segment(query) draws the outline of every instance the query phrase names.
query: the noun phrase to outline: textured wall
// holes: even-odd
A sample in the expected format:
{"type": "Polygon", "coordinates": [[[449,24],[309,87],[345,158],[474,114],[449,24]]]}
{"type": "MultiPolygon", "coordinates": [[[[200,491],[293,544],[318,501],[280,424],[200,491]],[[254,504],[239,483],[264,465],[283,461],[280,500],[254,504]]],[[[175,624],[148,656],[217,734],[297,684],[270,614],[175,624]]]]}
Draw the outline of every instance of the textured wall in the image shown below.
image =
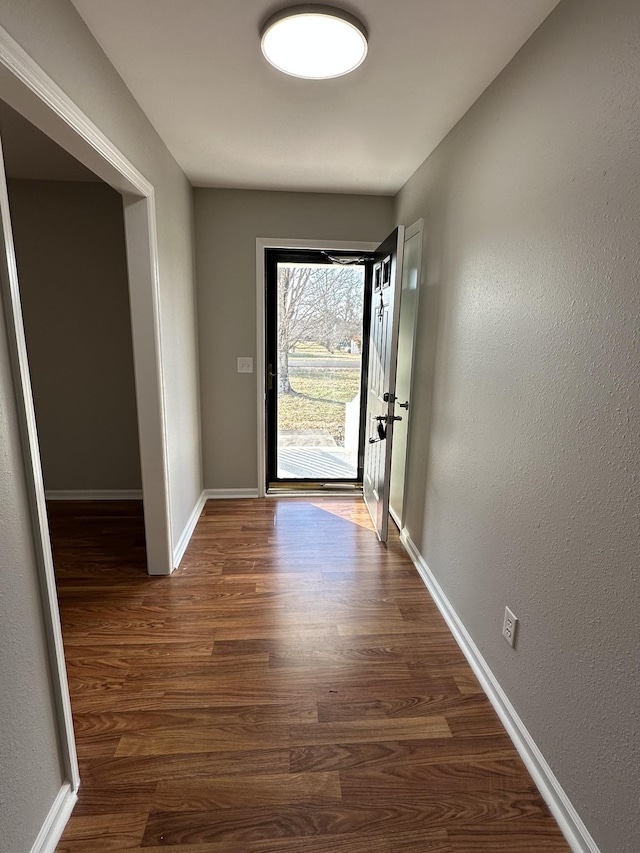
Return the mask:
{"type": "Polygon", "coordinates": [[[49,181],[9,181],[12,222],[44,480],[46,489],[140,489],[141,481],[122,201],[121,196],[105,184],[49,181]]]}
{"type": "Polygon", "coordinates": [[[203,438],[204,478],[205,488],[257,488],[256,375],[236,374],[236,356],[256,356],[256,238],[269,238],[380,242],[392,228],[392,199],[370,196],[355,196],[257,191],[195,189],[196,246],[203,438]]]}
{"type": "Polygon", "coordinates": [[[640,460],[639,271],[640,5],[634,0],[564,0],[486,93],[409,182],[397,199],[397,221],[407,224],[424,214],[427,297],[421,301],[418,376],[412,415],[423,428],[412,433],[407,525],[410,533],[604,853],[632,853],[640,849],[638,685],[640,681],[638,542],[640,460]],[[518,648],[513,652],[500,636],[502,613],[508,603],[521,620],[518,648]]]}

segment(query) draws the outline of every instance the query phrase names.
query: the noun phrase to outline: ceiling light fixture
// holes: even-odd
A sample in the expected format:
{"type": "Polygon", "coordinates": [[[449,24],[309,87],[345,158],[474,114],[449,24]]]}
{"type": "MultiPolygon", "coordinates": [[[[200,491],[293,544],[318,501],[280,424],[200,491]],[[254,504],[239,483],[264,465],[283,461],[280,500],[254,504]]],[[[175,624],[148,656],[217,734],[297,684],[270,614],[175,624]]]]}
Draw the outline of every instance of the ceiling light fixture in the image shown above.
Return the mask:
{"type": "Polygon", "coordinates": [[[334,7],[314,4],[306,4],[283,9],[268,19],[262,28],[261,41],[263,54],[272,65],[286,74],[307,79],[324,79],[342,76],[356,69],[364,60],[367,54],[367,33],[363,24],[352,15],[334,7]]]}

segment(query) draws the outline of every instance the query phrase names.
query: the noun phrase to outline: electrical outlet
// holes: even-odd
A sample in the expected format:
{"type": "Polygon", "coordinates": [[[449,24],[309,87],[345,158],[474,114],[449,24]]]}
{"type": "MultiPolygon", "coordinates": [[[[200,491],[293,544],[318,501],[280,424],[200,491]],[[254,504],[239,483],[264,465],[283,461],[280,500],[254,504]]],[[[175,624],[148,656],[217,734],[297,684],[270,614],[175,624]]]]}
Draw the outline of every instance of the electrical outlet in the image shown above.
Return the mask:
{"type": "Polygon", "coordinates": [[[237,357],[237,373],[253,373],[253,357],[237,357]]]}
{"type": "Polygon", "coordinates": [[[515,648],[516,635],[518,623],[518,619],[510,609],[506,606],[504,617],[502,632],[503,636],[511,646],[515,648]]]}

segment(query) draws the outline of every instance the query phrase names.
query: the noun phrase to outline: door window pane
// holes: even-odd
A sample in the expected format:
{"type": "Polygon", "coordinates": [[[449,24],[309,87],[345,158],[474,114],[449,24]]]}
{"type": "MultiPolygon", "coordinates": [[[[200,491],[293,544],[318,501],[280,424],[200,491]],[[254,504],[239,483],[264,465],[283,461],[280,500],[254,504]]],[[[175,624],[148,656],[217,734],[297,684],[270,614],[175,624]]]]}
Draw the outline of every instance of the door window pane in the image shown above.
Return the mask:
{"type": "Polygon", "coordinates": [[[277,267],[277,475],[278,479],[351,480],[357,479],[360,426],[360,395],[365,269],[363,265],[335,265],[289,262],[278,262],[277,267]]]}

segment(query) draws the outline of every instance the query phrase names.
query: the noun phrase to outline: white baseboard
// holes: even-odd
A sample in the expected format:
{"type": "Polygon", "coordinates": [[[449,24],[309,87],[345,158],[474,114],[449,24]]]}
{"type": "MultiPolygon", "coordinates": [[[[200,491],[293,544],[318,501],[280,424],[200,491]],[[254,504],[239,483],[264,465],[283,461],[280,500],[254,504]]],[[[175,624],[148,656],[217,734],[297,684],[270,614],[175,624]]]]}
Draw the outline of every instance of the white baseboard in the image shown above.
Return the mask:
{"type": "Polygon", "coordinates": [[[208,499],[226,499],[255,498],[259,495],[257,489],[234,489],[232,490],[204,490],[192,512],[190,517],[179,539],[174,548],[173,557],[173,564],[174,570],[178,568],[185,553],[203,509],[208,499]]]}
{"type": "Polygon", "coordinates": [[[45,495],[46,499],[52,501],[93,501],[142,500],[143,496],[142,489],[137,490],[46,490],[45,495]]]}
{"type": "Polygon", "coordinates": [[[71,784],[67,782],[62,786],[55,799],[44,823],[29,853],[53,853],[70,817],[77,800],[77,793],[72,790],[71,784]]]}
{"type": "Polygon", "coordinates": [[[243,499],[258,498],[259,494],[257,488],[253,489],[205,489],[204,494],[206,499],[243,499]]]}
{"type": "Polygon", "coordinates": [[[540,792],[574,853],[600,853],[597,845],[564,791],[555,775],[502,688],[422,556],[405,529],[401,533],[401,541],[470,665],[475,673],[540,792]]]}
{"type": "Polygon", "coordinates": [[[174,570],[178,568],[189,543],[206,502],[204,491],[200,496],[179,539],[174,548],[173,557],[173,564],[174,570]]]}

